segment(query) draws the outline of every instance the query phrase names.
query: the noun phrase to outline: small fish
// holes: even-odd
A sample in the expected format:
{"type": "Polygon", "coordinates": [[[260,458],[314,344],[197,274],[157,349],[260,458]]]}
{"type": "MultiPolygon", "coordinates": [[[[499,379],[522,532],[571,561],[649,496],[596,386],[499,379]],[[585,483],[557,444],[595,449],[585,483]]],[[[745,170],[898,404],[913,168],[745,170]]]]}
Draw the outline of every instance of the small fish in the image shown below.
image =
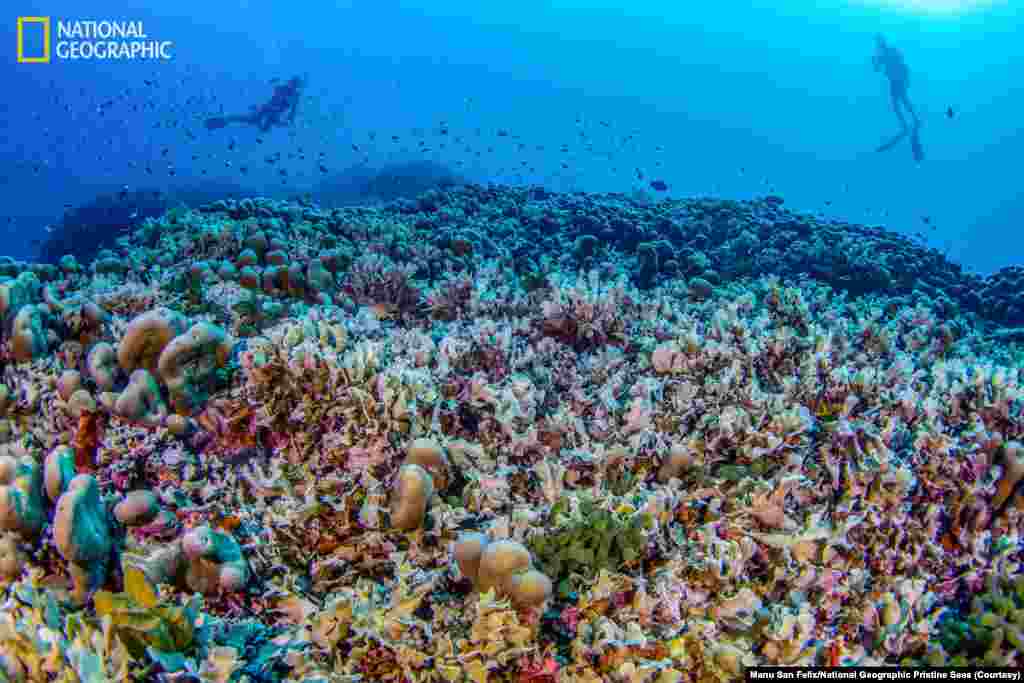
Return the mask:
{"type": "Polygon", "coordinates": [[[954,110],[952,106],[948,106],[946,112],[946,117],[950,119],[954,118],[954,114],[955,114],[954,110]]]}
{"type": "Polygon", "coordinates": [[[649,184],[652,189],[659,192],[664,192],[668,190],[668,185],[663,180],[659,180],[652,180],[649,184]]]}

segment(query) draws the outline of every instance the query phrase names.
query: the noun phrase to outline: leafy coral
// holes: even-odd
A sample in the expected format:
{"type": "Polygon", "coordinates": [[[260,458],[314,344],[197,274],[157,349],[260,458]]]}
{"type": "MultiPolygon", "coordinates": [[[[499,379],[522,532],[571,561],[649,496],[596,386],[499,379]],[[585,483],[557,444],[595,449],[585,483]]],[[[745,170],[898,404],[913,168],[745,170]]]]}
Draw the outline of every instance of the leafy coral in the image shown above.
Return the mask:
{"type": "Polygon", "coordinates": [[[623,565],[643,558],[648,542],[647,532],[654,523],[648,513],[637,514],[630,509],[611,510],[597,505],[592,499],[582,499],[577,510],[568,516],[571,504],[569,499],[563,498],[552,508],[551,517],[554,522],[566,515],[571,520],[552,531],[532,537],[527,543],[539,568],[556,583],[559,596],[566,597],[573,589],[573,577],[591,579],[603,569],[614,572],[621,572],[623,565]]]}
{"type": "Polygon", "coordinates": [[[200,607],[198,596],[194,596],[184,605],[161,605],[157,595],[140,570],[129,567],[125,573],[125,592],[115,594],[107,591],[100,591],[93,597],[96,616],[102,619],[109,617],[113,631],[122,641],[134,657],[141,658],[148,648],[163,652],[174,653],[187,651],[193,643],[194,630],[200,607]]]}
{"type": "Polygon", "coordinates": [[[951,611],[944,614],[938,625],[923,661],[917,663],[933,666],[1021,666],[1024,656],[1024,574],[991,576],[987,590],[972,597],[969,608],[961,611],[951,611]]]}

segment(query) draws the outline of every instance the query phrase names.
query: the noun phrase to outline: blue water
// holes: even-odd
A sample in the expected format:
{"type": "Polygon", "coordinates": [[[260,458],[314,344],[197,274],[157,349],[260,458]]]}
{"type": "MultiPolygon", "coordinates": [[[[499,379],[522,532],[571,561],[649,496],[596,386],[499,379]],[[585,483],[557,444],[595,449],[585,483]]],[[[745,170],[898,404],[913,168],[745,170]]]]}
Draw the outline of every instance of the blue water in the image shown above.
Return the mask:
{"type": "Polygon", "coordinates": [[[547,2],[395,2],[303,3],[179,0],[158,10],[119,2],[18,2],[0,28],[9,56],[2,66],[6,92],[0,108],[0,200],[4,253],[27,258],[63,209],[124,186],[171,189],[215,182],[236,184],[255,194],[311,192],[323,178],[320,162],[333,173],[358,163],[375,167],[416,159],[437,160],[477,182],[541,183],[553,190],[630,191],[664,179],[672,196],[710,195],[739,198],[781,193],[792,207],[923,236],[929,243],[970,268],[984,272],[1022,261],[1024,202],[1019,196],[1019,159],[1024,158],[1022,14],[1010,3],[959,3],[954,0],[870,2],[547,2]],[[171,61],[15,63],[17,15],[57,19],[142,21],[149,37],[174,42],[171,61]],[[897,130],[884,79],[870,68],[874,33],[880,31],[903,52],[911,70],[911,98],[922,116],[925,163],[914,163],[907,143],[883,154],[873,149],[897,130]],[[296,127],[263,134],[245,127],[206,132],[199,120],[220,110],[242,111],[270,96],[270,79],[308,73],[310,84],[296,127]],[[443,121],[450,135],[437,134],[443,121]]]}

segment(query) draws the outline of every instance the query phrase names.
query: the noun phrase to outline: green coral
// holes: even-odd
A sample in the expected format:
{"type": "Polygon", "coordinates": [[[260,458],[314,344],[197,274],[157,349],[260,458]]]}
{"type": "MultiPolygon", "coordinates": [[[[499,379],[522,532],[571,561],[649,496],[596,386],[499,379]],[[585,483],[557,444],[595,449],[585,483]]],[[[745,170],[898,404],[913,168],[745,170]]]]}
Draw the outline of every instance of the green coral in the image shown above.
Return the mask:
{"type": "Polygon", "coordinates": [[[973,597],[968,610],[950,612],[944,615],[935,632],[926,654],[921,659],[907,660],[907,664],[938,666],[1019,666],[1024,658],[1024,574],[992,576],[986,591],[973,597]]]}
{"type": "MultiPolygon", "coordinates": [[[[555,582],[559,595],[564,597],[573,591],[575,581],[592,579],[602,570],[619,573],[624,565],[643,558],[648,542],[647,531],[653,527],[653,520],[648,513],[622,512],[599,507],[593,500],[583,499],[569,521],[553,531],[534,536],[527,543],[538,567],[555,582]]],[[[562,498],[551,510],[551,519],[556,522],[570,510],[570,500],[562,498]]]]}
{"type": "Polygon", "coordinates": [[[9,586],[1,597],[5,605],[0,611],[0,681],[80,681],[84,683],[102,683],[115,680],[146,680],[153,667],[143,658],[137,659],[132,656],[116,630],[108,635],[103,620],[90,616],[84,611],[71,611],[41,585],[42,573],[33,573],[28,579],[9,586]]]}
{"type": "Polygon", "coordinates": [[[187,216],[189,210],[187,205],[182,204],[169,208],[166,212],[166,222],[171,225],[175,225],[184,224],[184,220],[187,216]]]}
{"type": "Polygon", "coordinates": [[[126,565],[124,569],[124,593],[96,592],[91,609],[72,609],[42,585],[43,572],[31,572],[25,579],[0,587],[0,683],[19,681],[78,681],[85,683],[151,680],[160,669],[169,674],[195,674],[190,678],[225,683],[244,680],[272,682],[282,680],[289,667],[286,660],[290,651],[304,649],[307,643],[301,639],[280,640],[284,630],[250,621],[220,620],[203,611],[203,596],[166,600],[151,587],[140,570],[126,565]]]}
{"type": "Polygon", "coordinates": [[[200,613],[201,599],[195,594],[183,605],[161,605],[155,592],[138,569],[130,568],[125,571],[125,592],[117,594],[99,590],[94,597],[95,616],[102,618],[109,617],[114,632],[125,645],[134,658],[140,659],[144,657],[148,648],[163,653],[186,652],[192,646],[195,626],[200,613]]]}

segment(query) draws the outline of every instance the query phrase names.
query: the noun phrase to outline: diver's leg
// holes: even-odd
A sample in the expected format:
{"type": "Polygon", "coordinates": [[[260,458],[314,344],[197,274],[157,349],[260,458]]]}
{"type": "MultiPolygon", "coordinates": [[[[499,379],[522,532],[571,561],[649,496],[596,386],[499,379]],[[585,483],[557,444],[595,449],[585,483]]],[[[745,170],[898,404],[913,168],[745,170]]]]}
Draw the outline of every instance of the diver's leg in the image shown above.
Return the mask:
{"type": "Polygon", "coordinates": [[[878,152],[886,151],[894,147],[906,137],[907,133],[905,131],[898,134],[880,145],[876,150],[878,152]]]}
{"type": "Polygon", "coordinates": [[[908,127],[906,119],[901,107],[901,103],[906,101],[905,91],[895,86],[891,88],[891,102],[892,108],[900,123],[901,128],[901,132],[904,136],[908,131],[908,127]]]}
{"type": "Polygon", "coordinates": [[[908,129],[905,118],[899,106],[899,94],[897,88],[891,88],[891,103],[893,110],[900,122],[901,126],[900,132],[892,138],[882,143],[876,150],[879,152],[886,151],[896,146],[908,134],[908,129]]]}
{"type": "Polygon", "coordinates": [[[913,127],[910,134],[911,147],[914,160],[919,163],[924,160],[924,153],[919,134],[920,126],[920,121],[905,91],[904,91],[901,101],[910,113],[913,119],[913,127]]]}
{"type": "Polygon", "coordinates": [[[914,123],[913,127],[916,129],[920,127],[920,121],[905,90],[902,94],[901,100],[904,106],[911,115],[914,123]]]}

